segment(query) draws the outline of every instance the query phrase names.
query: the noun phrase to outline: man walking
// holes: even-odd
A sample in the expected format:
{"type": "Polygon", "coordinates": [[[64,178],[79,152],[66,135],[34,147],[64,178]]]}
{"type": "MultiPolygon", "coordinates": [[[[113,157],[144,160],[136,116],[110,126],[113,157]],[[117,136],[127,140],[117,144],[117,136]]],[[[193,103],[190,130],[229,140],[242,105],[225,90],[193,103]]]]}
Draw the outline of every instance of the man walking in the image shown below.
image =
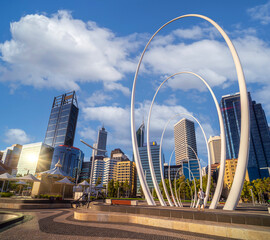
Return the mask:
{"type": "Polygon", "coordinates": [[[199,211],[202,207],[202,210],[204,210],[204,202],[205,194],[201,188],[200,187],[198,194],[199,202],[198,209],[199,211]]]}

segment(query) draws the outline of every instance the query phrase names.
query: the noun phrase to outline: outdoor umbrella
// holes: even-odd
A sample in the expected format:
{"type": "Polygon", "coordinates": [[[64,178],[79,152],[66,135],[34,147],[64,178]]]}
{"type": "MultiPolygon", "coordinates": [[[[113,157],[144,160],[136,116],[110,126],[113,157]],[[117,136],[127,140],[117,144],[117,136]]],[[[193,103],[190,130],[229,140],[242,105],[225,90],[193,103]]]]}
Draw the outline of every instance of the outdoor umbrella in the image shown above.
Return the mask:
{"type": "Polygon", "coordinates": [[[5,173],[0,175],[0,180],[4,180],[2,187],[1,193],[2,192],[3,192],[4,187],[6,179],[7,180],[9,180],[7,181],[17,179],[13,177],[13,176],[8,173],[5,173]]]}
{"type": "Polygon", "coordinates": [[[40,182],[40,180],[31,174],[21,177],[18,177],[17,179],[26,181],[27,182],[34,182],[35,181],[40,182]]]}
{"type": "Polygon", "coordinates": [[[16,182],[17,185],[21,185],[20,188],[19,195],[21,193],[22,185],[26,185],[27,183],[23,181],[16,182]]]}
{"type": "Polygon", "coordinates": [[[61,180],[54,183],[57,184],[63,184],[64,185],[63,190],[63,197],[62,198],[64,199],[65,186],[68,185],[74,185],[74,183],[73,183],[66,177],[61,180]]]}
{"type": "Polygon", "coordinates": [[[85,191],[85,187],[87,186],[91,186],[90,185],[85,179],[84,181],[78,184],[79,185],[84,187],[83,191],[85,191]]]}

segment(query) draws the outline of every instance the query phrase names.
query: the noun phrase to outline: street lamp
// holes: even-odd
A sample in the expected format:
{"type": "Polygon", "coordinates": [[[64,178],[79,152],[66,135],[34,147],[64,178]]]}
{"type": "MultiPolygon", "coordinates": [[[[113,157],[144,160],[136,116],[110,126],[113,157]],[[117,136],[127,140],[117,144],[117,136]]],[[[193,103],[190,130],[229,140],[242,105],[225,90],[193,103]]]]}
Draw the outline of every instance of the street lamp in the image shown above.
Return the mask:
{"type": "MultiPolygon", "coordinates": [[[[95,159],[93,157],[92,162],[90,175],[90,179],[89,184],[90,182],[89,190],[91,196],[92,184],[93,173],[94,163],[95,159]]],[[[107,150],[99,149],[95,148],[84,141],[80,139],[80,141],[90,148],[94,150],[103,152],[107,152],[107,150]]]]}

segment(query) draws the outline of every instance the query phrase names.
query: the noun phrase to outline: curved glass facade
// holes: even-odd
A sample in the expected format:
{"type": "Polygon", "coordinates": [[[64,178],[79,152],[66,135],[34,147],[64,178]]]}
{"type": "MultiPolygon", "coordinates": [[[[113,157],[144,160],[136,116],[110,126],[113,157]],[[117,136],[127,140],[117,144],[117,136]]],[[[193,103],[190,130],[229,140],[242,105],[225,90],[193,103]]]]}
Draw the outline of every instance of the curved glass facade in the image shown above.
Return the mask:
{"type": "Polygon", "coordinates": [[[68,176],[75,178],[76,178],[78,174],[80,174],[82,168],[82,164],[84,159],[84,153],[79,149],[74,147],[70,147],[65,145],[60,145],[56,147],[55,146],[52,161],[50,170],[54,168],[56,163],[60,160],[61,166],[62,164],[61,170],[65,172],[68,176]]]}

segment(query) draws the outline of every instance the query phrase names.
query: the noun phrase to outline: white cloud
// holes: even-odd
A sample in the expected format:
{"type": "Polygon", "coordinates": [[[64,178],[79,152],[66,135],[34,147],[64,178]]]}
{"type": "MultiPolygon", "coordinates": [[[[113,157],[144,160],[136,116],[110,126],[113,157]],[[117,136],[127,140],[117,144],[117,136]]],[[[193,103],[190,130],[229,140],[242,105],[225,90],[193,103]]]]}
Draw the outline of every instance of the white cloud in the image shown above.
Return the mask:
{"type": "MultiPolygon", "coordinates": [[[[91,106],[82,108],[82,114],[85,121],[98,121],[104,123],[105,129],[109,128],[108,141],[108,145],[114,144],[123,146],[131,150],[130,118],[130,108],[128,107],[125,108],[116,106],[111,106],[89,107],[91,106]]],[[[163,129],[169,118],[177,114],[182,113],[184,114],[176,117],[170,123],[168,127],[164,136],[164,144],[163,146],[165,150],[172,150],[174,146],[173,125],[182,118],[185,117],[189,118],[185,113],[192,114],[183,107],[181,106],[169,106],[156,104],[153,108],[152,113],[150,131],[150,141],[156,141],[159,143],[163,129]]],[[[135,115],[136,127],[140,125],[142,120],[142,116],[148,116],[149,107],[151,102],[147,101],[140,105],[135,111],[135,115]]],[[[205,119],[201,123],[205,129],[207,136],[213,135],[214,131],[210,125],[205,119]]],[[[200,141],[199,139],[199,149],[205,148],[204,140],[200,141]]],[[[198,138],[202,138],[202,134],[198,134],[198,138]]],[[[206,150],[199,152],[203,155],[206,151],[206,150]]],[[[145,119],[145,124],[147,124],[147,119],[145,119]]],[[[96,140],[93,137],[92,140],[96,140]]],[[[146,141],[146,135],[145,138],[146,141]]]]}
{"type": "Polygon", "coordinates": [[[97,138],[97,131],[94,130],[90,127],[84,127],[78,131],[79,135],[84,139],[88,139],[93,141],[95,142],[97,138]]]}
{"type": "MultiPolygon", "coordinates": [[[[180,29],[173,31],[167,35],[159,37],[150,47],[146,53],[143,61],[145,72],[150,75],[159,75],[163,76],[162,81],[167,77],[178,72],[185,71],[191,71],[198,74],[204,78],[211,87],[219,87],[223,89],[227,88],[234,83],[236,83],[237,77],[232,57],[225,42],[212,33],[213,28],[198,27],[194,27],[189,29],[180,29]],[[190,42],[183,42],[183,38],[188,39],[197,40],[190,42]],[[207,31],[211,34],[210,38],[206,36],[207,31]]],[[[235,32],[229,33],[232,41],[235,46],[242,64],[247,85],[253,84],[257,84],[253,91],[258,95],[265,96],[259,98],[266,108],[270,110],[270,102],[268,96],[264,93],[266,89],[270,88],[269,76],[270,72],[269,64],[270,60],[270,47],[268,43],[258,38],[254,29],[241,30],[241,33],[238,26],[235,32]]],[[[174,89],[180,89],[185,90],[196,89],[204,92],[206,88],[202,82],[194,76],[183,74],[173,78],[168,81],[168,86],[174,89]]]]}
{"type": "MultiPolygon", "coordinates": [[[[233,63],[227,47],[222,43],[215,40],[203,40],[187,44],[183,43],[171,44],[164,46],[156,46],[150,49],[145,56],[144,63],[146,66],[152,73],[168,75],[168,76],[181,71],[190,71],[202,75],[211,86],[219,86],[225,83],[229,79],[234,79],[235,75],[233,71],[233,63]]],[[[198,89],[198,84],[195,84],[194,81],[186,81],[182,84],[181,81],[175,85],[174,83],[174,87],[187,89],[191,89],[193,88],[198,89]]],[[[184,77],[190,78],[188,75],[184,77]]]]}
{"type": "Polygon", "coordinates": [[[126,96],[130,96],[130,92],[129,88],[125,87],[122,84],[118,83],[112,82],[110,83],[105,83],[104,86],[105,90],[109,91],[113,91],[118,90],[124,94],[126,96]]]}
{"type": "Polygon", "coordinates": [[[87,98],[83,104],[84,105],[94,107],[92,106],[102,105],[111,100],[112,99],[111,95],[105,93],[101,91],[98,91],[94,92],[91,96],[87,98]]]}
{"type": "Polygon", "coordinates": [[[254,7],[247,10],[248,14],[255,20],[257,20],[261,22],[261,24],[266,25],[270,23],[270,1],[269,1],[265,4],[259,5],[254,7]]]}
{"type": "Polygon", "coordinates": [[[30,142],[31,140],[31,138],[27,135],[25,131],[21,129],[8,129],[5,133],[4,143],[5,142],[9,144],[25,144],[30,142]]]}
{"type": "MultiPolygon", "coordinates": [[[[79,82],[92,82],[101,81],[111,83],[122,79],[125,73],[135,70],[135,64],[129,58],[130,53],[134,51],[138,45],[138,41],[135,41],[136,35],[119,38],[109,29],[98,27],[95,22],[90,21],[86,23],[80,20],[73,19],[70,13],[66,11],[60,11],[51,17],[36,14],[23,16],[18,22],[13,22],[10,27],[12,39],[0,44],[0,51],[4,65],[0,67],[0,73],[2,81],[16,82],[27,85],[32,85],[38,88],[47,87],[51,87],[59,89],[79,89],[79,82]]],[[[119,90],[127,94],[128,90],[120,85],[114,86],[114,90],[119,90]]]]}

